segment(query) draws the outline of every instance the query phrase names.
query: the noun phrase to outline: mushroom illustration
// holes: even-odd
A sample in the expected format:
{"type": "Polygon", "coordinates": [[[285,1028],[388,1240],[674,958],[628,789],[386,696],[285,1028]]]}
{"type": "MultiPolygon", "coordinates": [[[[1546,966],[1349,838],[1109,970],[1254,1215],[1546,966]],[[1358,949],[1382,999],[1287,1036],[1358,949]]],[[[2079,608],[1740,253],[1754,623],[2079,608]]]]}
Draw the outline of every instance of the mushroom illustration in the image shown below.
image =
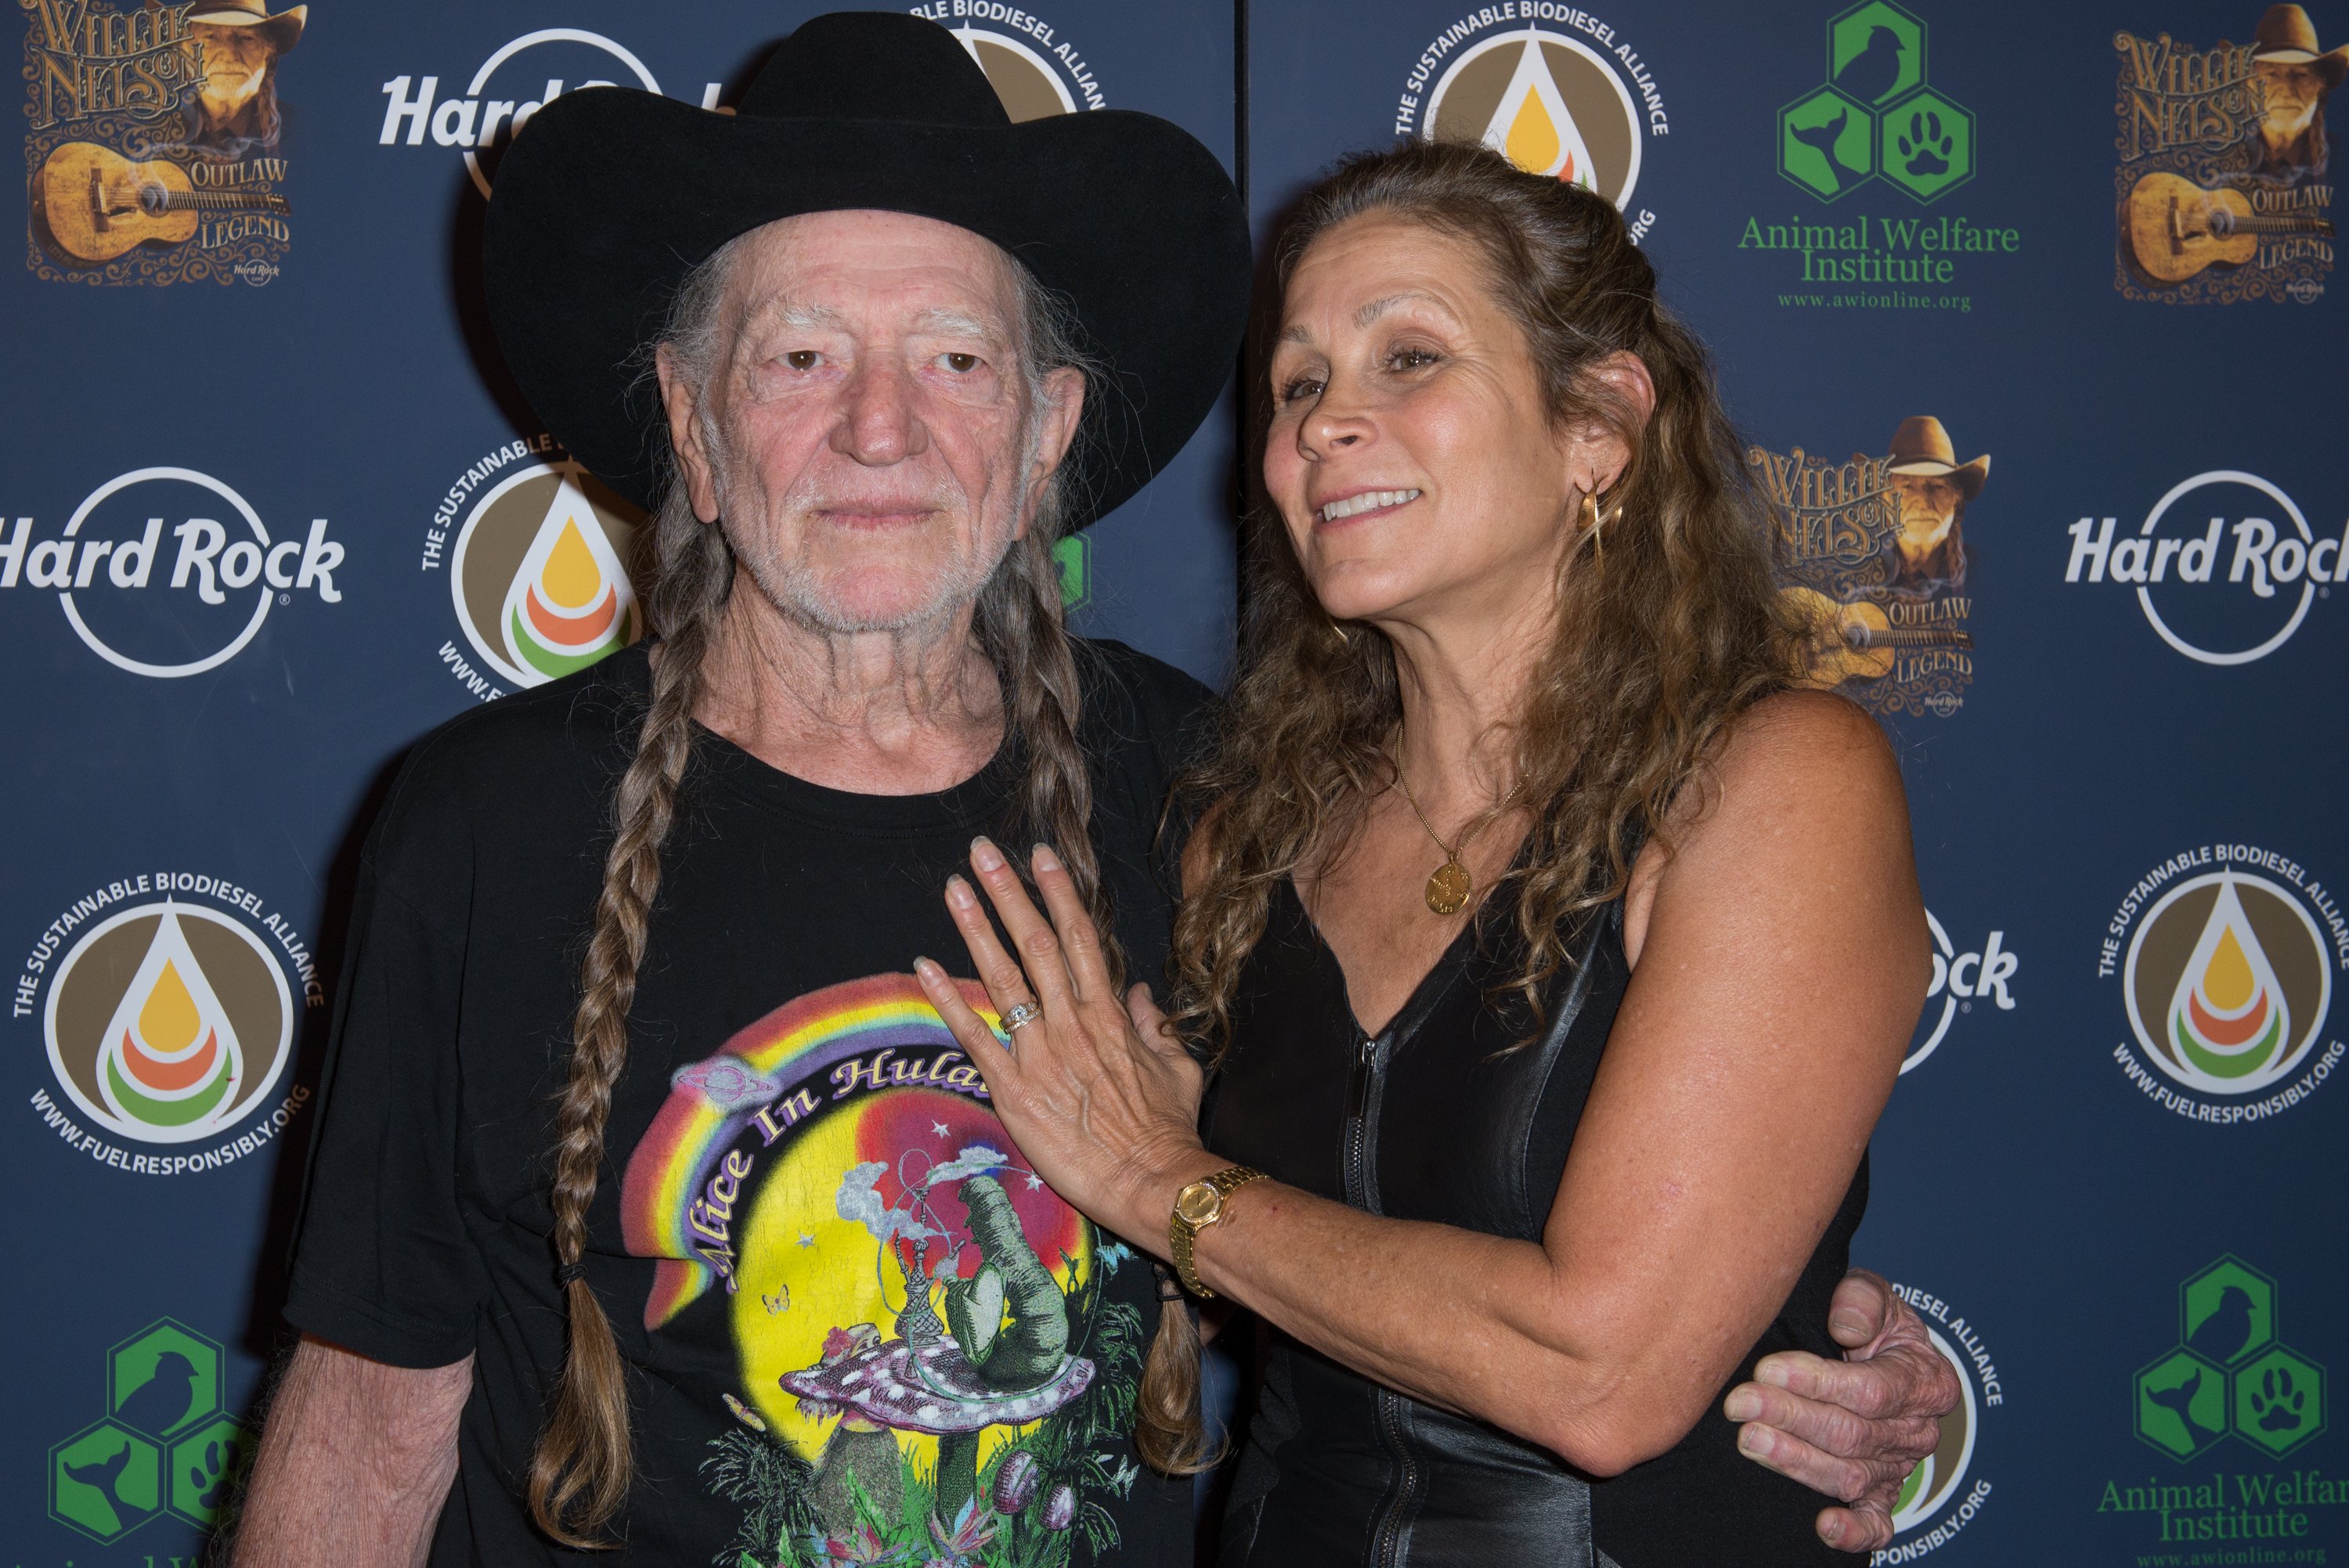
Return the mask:
{"type": "MultiPolygon", "coordinates": [[[[908,1298],[895,1323],[899,1337],[883,1340],[870,1324],[834,1332],[819,1366],[782,1375],[779,1381],[810,1416],[842,1415],[824,1451],[816,1479],[817,1506],[828,1524],[834,1519],[825,1482],[836,1466],[854,1469],[868,1497],[893,1514],[902,1495],[894,1431],[939,1437],[935,1501],[937,1515],[950,1520],[977,1490],[978,1434],[990,1426],[1023,1426],[1057,1411],[1089,1387],[1096,1370],[1091,1359],[1070,1356],[1066,1301],[1027,1243],[1009,1199],[993,1176],[974,1173],[960,1181],[973,1241],[986,1262],[973,1281],[950,1281],[944,1286],[954,1332],[932,1306],[920,1243],[911,1269],[893,1245],[908,1298]],[[890,1471],[885,1505],[872,1475],[885,1458],[890,1471]]],[[[842,1502],[847,1501],[844,1477],[835,1485],[842,1502]]]]}

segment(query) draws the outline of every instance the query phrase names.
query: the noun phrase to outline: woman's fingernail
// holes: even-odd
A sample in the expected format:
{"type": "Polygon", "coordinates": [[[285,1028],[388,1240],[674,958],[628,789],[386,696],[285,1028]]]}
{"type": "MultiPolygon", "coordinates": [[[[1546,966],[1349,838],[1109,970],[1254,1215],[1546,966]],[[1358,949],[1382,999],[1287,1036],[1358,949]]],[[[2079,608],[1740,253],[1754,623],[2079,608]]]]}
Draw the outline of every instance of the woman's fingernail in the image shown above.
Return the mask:
{"type": "Polygon", "coordinates": [[[914,961],[914,967],[917,976],[926,981],[936,980],[943,974],[938,965],[925,956],[917,956],[914,961]]]}
{"type": "Polygon", "coordinates": [[[968,884],[957,875],[952,875],[947,880],[946,895],[951,906],[960,910],[968,910],[976,906],[976,898],[968,884]]]}
{"type": "Polygon", "coordinates": [[[1039,872],[1058,872],[1062,869],[1061,864],[1049,845],[1039,843],[1032,848],[1032,863],[1039,872]]]}
{"type": "Polygon", "coordinates": [[[1001,869],[1006,862],[999,849],[984,835],[972,840],[971,851],[973,864],[982,872],[991,872],[1001,869]]]}

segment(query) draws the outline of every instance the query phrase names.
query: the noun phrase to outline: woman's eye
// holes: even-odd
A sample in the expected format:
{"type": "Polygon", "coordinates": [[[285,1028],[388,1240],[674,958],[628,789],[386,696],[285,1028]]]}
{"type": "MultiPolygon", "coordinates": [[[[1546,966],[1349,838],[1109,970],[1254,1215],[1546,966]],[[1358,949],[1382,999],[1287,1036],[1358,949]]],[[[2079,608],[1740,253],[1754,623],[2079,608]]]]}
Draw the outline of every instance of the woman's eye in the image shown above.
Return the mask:
{"type": "Polygon", "coordinates": [[[1325,383],[1319,379],[1306,377],[1299,377],[1285,384],[1280,389],[1278,394],[1280,401],[1287,403],[1319,395],[1324,388],[1325,383]]]}
{"type": "Polygon", "coordinates": [[[978,365],[979,359],[977,355],[967,353],[947,353],[940,357],[947,368],[958,374],[968,373],[978,365]]]}
{"type": "Polygon", "coordinates": [[[1438,362],[1439,356],[1431,351],[1420,348],[1398,348],[1389,355],[1389,367],[1405,370],[1423,368],[1438,362]]]}
{"type": "Polygon", "coordinates": [[[813,369],[821,360],[821,355],[815,350],[802,349],[787,352],[783,357],[788,366],[793,370],[805,371],[813,369]]]}

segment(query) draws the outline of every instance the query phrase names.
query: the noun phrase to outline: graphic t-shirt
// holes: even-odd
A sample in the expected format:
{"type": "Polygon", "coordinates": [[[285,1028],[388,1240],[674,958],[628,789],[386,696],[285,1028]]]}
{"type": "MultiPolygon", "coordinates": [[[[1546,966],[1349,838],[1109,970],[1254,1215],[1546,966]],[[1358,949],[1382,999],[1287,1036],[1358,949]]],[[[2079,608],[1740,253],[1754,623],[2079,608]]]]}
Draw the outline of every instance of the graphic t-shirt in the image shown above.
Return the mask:
{"type": "MultiPolygon", "coordinates": [[[[984,1085],[910,975],[917,954],[969,969],[940,892],[978,831],[1022,845],[1011,755],[948,791],[910,798],[845,794],[790,777],[704,732],[667,848],[591,1221],[586,1275],[613,1321],[629,1380],[637,1476],[610,1561],[694,1565],[1190,1563],[1188,1488],[1142,1468],[1130,1441],[1132,1404],[1157,1310],[1150,1262],[1076,1213],[1038,1179],[991,1111],[984,1085]]],[[[523,1478],[564,1344],[547,1197],[553,1105],[565,1077],[579,968],[611,833],[610,801],[645,705],[649,667],[643,648],[450,722],[417,747],[368,841],[287,1312],[303,1331],[389,1364],[427,1368],[476,1357],[456,1480],[434,1543],[433,1564],[572,1562],[530,1526],[523,1478]]],[[[1097,839],[1132,974],[1157,978],[1171,913],[1149,849],[1185,728],[1206,694],[1185,676],[1112,643],[1081,645],[1097,839]]]]}

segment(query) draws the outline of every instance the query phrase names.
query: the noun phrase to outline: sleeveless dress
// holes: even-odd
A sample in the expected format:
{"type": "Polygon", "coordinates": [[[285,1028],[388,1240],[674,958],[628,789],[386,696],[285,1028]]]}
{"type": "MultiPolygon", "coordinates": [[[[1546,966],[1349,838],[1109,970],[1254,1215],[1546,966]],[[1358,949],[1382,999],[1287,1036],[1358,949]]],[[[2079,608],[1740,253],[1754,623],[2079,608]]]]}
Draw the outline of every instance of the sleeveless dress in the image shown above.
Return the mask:
{"type": "MultiPolygon", "coordinates": [[[[1381,1034],[1368,1036],[1353,1018],[1340,967],[1285,880],[1236,990],[1232,1042],[1215,1087],[1206,1144],[1218,1154],[1318,1195],[1373,1213],[1539,1242],[1628,978],[1619,900],[1580,922],[1534,1042],[1511,1052],[1526,1030],[1488,998],[1522,964],[1523,944],[1507,920],[1471,922],[1381,1034]]],[[[1676,1448],[1613,1479],[1589,1480],[1542,1448],[1388,1389],[1268,1326],[1264,1379],[1226,1508],[1221,1568],[1750,1568],[1856,1563],[1817,1542],[1811,1522],[1827,1501],[1742,1457],[1716,1398],[1676,1448]]],[[[1825,1328],[1828,1305],[1866,1202],[1865,1162],[1779,1315],[1731,1378],[1743,1382],[1760,1356],[1794,1347],[1839,1357],[1825,1328]]],[[[1348,1283],[1333,1276],[1329,1293],[1342,1303],[1348,1283]]]]}

